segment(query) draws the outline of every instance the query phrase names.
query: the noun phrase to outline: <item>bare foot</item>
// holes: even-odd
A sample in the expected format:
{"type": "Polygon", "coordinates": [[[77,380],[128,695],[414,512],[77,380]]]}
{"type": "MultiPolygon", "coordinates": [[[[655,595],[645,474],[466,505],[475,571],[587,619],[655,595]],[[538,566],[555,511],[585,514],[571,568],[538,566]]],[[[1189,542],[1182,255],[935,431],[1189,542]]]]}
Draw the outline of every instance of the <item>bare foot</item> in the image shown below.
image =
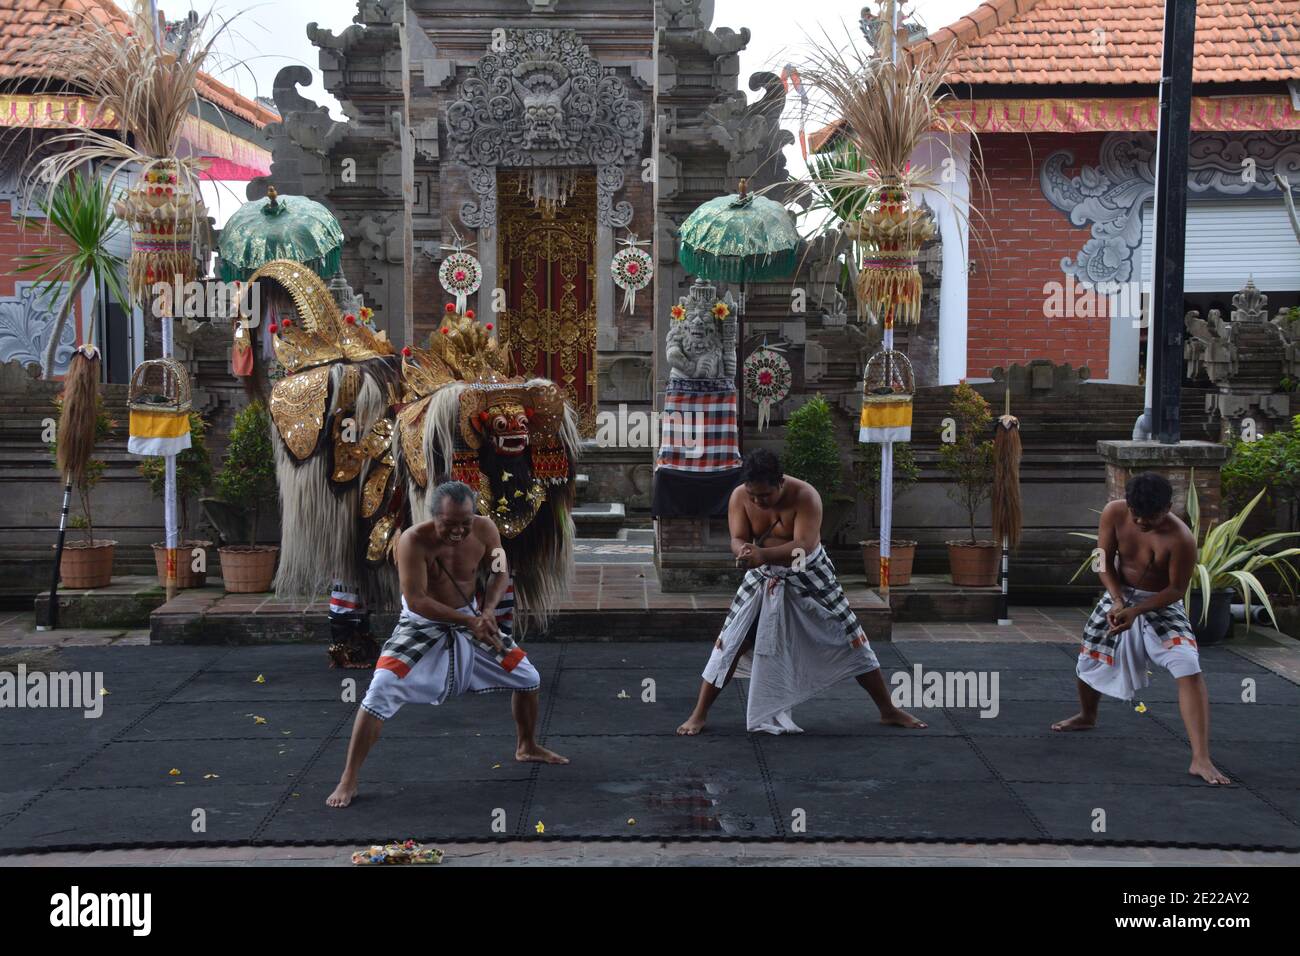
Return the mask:
{"type": "Polygon", "coordinates": [[[1088,717],[1081,713],[1073,716],[1065,720],[1056,722],[1051,725],[1052,731],[1080,731],[1094,729],[1096,722],[1096,716],[1088,717]]]}
{"type": "Polygon", "coordinates": [[[516,751],[516,760],[522,762],[541,762],[549,764],[561,765],[570,763],[569,759],[536,744],[521,746],[516,751]]]}
{"type": "Polygon", "coordinates": [[[882,724],[902,727],[906,729],[926,729],[929,725],[903,710],[895,707],[891,712],[881,714],[880,720],[882,724]]]}
{"type": "Polygon", "coordinates": [[[343,808],[349,806],[357,791],[357,785],[355,781],[341,780],[336,788],[327,798],[326,802],[329,807],[343,808]]]}
{"type": "Polygon", "coordinates": [[[1188,770],[1189,774],[1199,777],[1211,785],[1231,785],[1230,779],[1216,768],[1208,758],[1193,759],[1188,770]]]}
{"type": "Polygon", "coordinates": [[[705,727],[705,717],[698,716],[693,713],[685,722],[678,727],[676,731],[677,735],[692,736],[699,735],[705,727]]]}

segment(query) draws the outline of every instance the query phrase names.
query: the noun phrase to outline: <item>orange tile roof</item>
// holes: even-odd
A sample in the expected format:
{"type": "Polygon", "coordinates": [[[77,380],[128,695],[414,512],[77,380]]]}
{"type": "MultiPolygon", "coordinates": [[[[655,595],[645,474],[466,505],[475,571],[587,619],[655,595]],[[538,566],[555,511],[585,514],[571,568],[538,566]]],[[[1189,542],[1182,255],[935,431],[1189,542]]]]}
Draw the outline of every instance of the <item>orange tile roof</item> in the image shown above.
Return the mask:
{"type": "MultiPolygon", "coordinates": [[[[913,50],[943,50],[954,44],[958,47],[947,76],[948,82],[992,85],[1009,84],[1157,84],[1160,73],[1164,0],[987,0],[972,12],[914,45],[913,50]]],[[[1194,83],[1214,83],[1300,79],[1300,0],[1200,0],[1197,7],[1194,83]]]]}
{"type": "MultiPolygon", "coordinates": [[[[128,21],[123,11],[111,0],[0,0],[0,79],[13,79],[21,76],[20,55],[36,38],[68,26],[83,16],[88,16],[116,30],[128,30],[128,21]]],[[[281,120],[279,115],[204,73],[200,74],[198,84],[200,97],[259,127],[281,120]]]]}

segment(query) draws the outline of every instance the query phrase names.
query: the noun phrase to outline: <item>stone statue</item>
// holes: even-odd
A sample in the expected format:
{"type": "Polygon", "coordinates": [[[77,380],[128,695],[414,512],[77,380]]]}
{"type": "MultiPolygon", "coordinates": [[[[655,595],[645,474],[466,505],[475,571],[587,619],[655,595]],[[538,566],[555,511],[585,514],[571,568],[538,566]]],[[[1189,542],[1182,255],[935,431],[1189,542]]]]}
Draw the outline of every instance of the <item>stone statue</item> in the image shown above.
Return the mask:
{"type": "Polygon", "coordinates": [[[736,372],[736,353],[737,331],[736,302],[730,292],[719,298],[715,287],[697,279],[688,296],[680,297],[678,305],[685,310],[685,318],[672,322],[666,338],[666,356],[670,369],[670,379],[734,379],[736,372]],[[714,315],[718,304],[726,305],[727,317],[720,320],[714,315]]]}

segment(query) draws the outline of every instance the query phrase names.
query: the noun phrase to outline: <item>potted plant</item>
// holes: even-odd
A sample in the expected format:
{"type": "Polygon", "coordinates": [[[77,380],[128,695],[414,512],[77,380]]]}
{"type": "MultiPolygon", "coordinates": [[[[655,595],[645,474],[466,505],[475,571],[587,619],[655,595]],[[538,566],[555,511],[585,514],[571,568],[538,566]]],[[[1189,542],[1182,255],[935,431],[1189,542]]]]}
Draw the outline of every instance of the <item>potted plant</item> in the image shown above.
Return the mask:
{"type": "MultiPolygon", "coordinates": [[[[195,570],[194,549],[210,549],[212,541],[187,539],[192,502],[213,481],[213,471],[204,435],[208,426],[197,412],[189,412],[191,446],[176,456],[176,484],[180,515],[180,530],[176,568],[176,586],[181,589],[203,587],[206,582],[206,561],[199,563],[199,569],[195,570]]],[[[165,480],[165,459],[160,457],[148,457],[139,466],[140,473],[148,482],[155,498],[163,497],[165,480]]],[[[165,541],[152,545],[160,585],[165,585],[167,550],[165,541]]]]}
{"type": "MultiPolygon", "coordinates": [[[[869,513],[869,528],[879,512],[881,446],[877,443],[864,443],[855,448],[853,467],[853,477],[859,496],[867,502],[869,513]]],[[[893,472],[892,479],[893,497],[895,501],[912,488],[919,478],[919,469],[910,443],[898,442],[893,445],[893,472]]],[[[890,538],[891,559],[890,564],[891,587],[909,584],[917,545],[915,540],[890,538]]],[[[860,541],[867,580],[870,585],[880,585],[880,547],[878,536],[874,539],[860,541]]]]}
{"type": "Polygon", "coordinates": [[[949,498],[964,509],[968,518],[970,533],[967,540],[947,540],[952,584],[964,586],[994,586],[997,582],[999,547],[995,541],[977,539],[975,528],[978,509],[991,496],[993,476],[993,442],[987,437],[992,423],[992,413],[986,400],[964,380],[954,390],[948,413],[949,421],[940,430],[939,466],[952,481],[947,490],[949,498]]]}
{"type": "Polygon", "coordinates": [[[1198,642],[1205,644],[1217,643],[1230,636],[1232,626],[1231,605],[1234,592],[1241,594],[1248,628],[1251,620],[1252,598],[1257,597],[1276,628],[1278,622],[1266,590],[1258,575],[1260,571],[1272,570],[1289,593],[1293,594],[1300,575],[1292,561],[1300,552],[1297,546],[1271,551],[1284,540],[1300,536],[1298,532],[1276,532],[1248,539],[1240,532],[1254,508],[1265,495],[1263,489],[1238,513],[1220,524],[1211,521],[1202,541],[1198,498],[1193,479],[1188,488],[1187,509],[1193,535],[1198,543],[1197,561],[1187,590],[1186,605],[1198,642]]]}
{"type": "Polygon", "coordinates": [[[831,408],[820,392],[793,412],[787,420],[785,446],[782,462],[785,473],[808,482],[817,490],[823,502],[823,529],[838,527],[843,507],[849,499],[839,494],[841,483],[841,463],[839,446],[836,440],[831,408]]]}
{"type": "MultiPolygon", "coordinates": [[[[106,464],[102,459],[90,458],[73,484],[81,509],[81,514],[70,518],[68,525],[71,529],[84,531],[86,537],[65,541],[59,563],[60,580],[64,587],[72,589],[87,589],[107,586],[111,582],[116,540],[95,539],[91,505],[91,493],[104,474],[106,464]]],[[[115,424],[104,410],[98,391],[95,395],[94,441],[96,445],[110,436],[115,424]]],[[[57,455],[56,445],[52,442],[49,447],[52,458],[57,455]]],[[[54,404],[62,414],[62,401],[57,399],[54,404]]]]}
{"type": "Polygon", "coordinates": [[[266,503],[275,501],[277,486],[268,415],[262,403],[253,402],[236,415],[230,434],[224,465],[216,480],[219,496],[226,504],[240,508],[251,517],[248,544],[229,545],[219,549],[225,590],[232,593],[268,592],[273,581],[279,548],[274,545],[258,545],[257,540],[259,517],[266,503]]]}

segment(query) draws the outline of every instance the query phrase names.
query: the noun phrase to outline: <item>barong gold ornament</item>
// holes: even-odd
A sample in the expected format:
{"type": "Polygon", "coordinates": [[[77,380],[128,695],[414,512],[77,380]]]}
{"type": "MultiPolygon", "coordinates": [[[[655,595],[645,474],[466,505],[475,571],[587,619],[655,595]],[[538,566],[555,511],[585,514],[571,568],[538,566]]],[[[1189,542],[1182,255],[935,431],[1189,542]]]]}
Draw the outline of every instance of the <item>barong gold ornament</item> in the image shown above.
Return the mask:
{"type": "Polygon", "coordinates": [[[329,390],[330,366],[320,366],[287,377],[277,382],[272,391],[269,406],[270,414],[287,449],[300,461],[310,456],[316,447],[324,422],[329,390]]]}
{"type": "Polygon", "coordinates": [[[492,519],[503,537],[508,538],[515,538],[529,526],[546,498],[546,486],[541,480],[533,480],[527,493],[527,511],[520,514],[507,513],[503,514],[498,511],[498,502],[493,502],[493,495],[488,476],[481,473],[478,488],[478,513],[492,519]]]}
{"type": "Polygon", "coordinates": [[[373,527],[369,536],[366,556],[368,561],[375,563],[383,561],[392,551],[396,537],[395,533],[397,529],[396,517],[392,515],[384,515],[373,527]]]}
{"type": "Polygon", "coordinates": [[[368,476],[362,491],[361,502],[361,513],[363,518],[370,518],[374,516],[387,498],[385,493],[394,470],[393,465],[381,463],[375,466],[368,476]]]}
{"type": "Polygon", "coordinates": [[[424,417],[431,398],[427,396],[405,407],[397,414],[397,424],[405,462],[411,476],[417,485],[422,488],[426,487],[428,479],[426,462],[423,450],[423,437],[424,417]]]}

